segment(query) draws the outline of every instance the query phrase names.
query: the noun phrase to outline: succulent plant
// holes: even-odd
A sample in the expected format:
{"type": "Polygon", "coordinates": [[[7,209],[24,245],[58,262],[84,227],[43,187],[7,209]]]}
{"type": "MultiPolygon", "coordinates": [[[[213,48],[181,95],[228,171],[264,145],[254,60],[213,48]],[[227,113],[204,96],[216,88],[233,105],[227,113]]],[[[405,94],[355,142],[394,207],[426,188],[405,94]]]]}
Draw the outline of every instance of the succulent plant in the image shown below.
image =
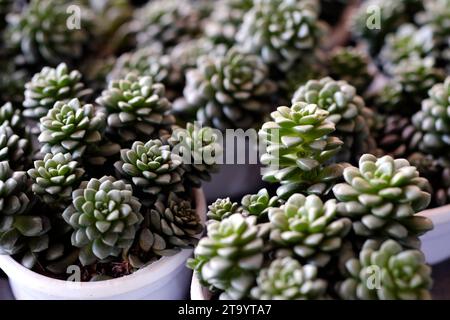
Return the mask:
{"type": "Polygon", "coordinates": [[[427,191],[428,187],[428,181],[420,176],[416,168],[405,159],[394,159],[388,155],[378,158],[369,154],[365,154],[360,159],[358,168],[352,166],[345,168],[343,174],[345,182],[334,186],[333,191],[338,201],[337,210],[339,215],[349,217],[353,220],[353,230],[357,235],[365,237],[386,237],[398,240],[409,246],[417,246],[417,237],[432,228],[432,223],[428,218],[414,214],[426,208],[430,202],[431,196],[427,191]]]}
{"type": "Polygon", "coordinates": [[[261,59],[252,54],[241,53],[238,49],[232,48],[225,55],[207,56],[200,57],[196,68],[188,71],[186,75],[186,85],[183,92],[189,107],[197,109],[197,120],[202,124],[214,127],[221,130],[229,128],[239,128],[246,129],[255,125],[269,109],[271,96],[276,90],[274,83],[268,79],[268,69],[261,59]]]}
{"type": "Polygon", "coordinates": [[[297,260],[289,257],[274,259],[268,267],[261,270],[257,278],[257,285],[251,291],[251,297],[258,300],[296,300],[317,299],[324,298],[326,293],[327,285],[326,281],[318,278],[318,271],[316,267],[312,265],[306,265],[302,266],[297,260]]]}
{"type": "Polygon", "coordinates": [[[20,169],[29,162],[29,158],[30,144],[28,139],[21,137],[15,133],[8,123],[3,123],[5,124],[0,125],[0,161],[8,161],[13,169],[20,169]]]}
{"type": "Polygon", "coordinates": [[[277,207],[283,202],[276,196],[270,197],[268,190],[264,188],[259,190],[256,194],[248,194],[243,197],[241,201],[241,209],[244,215],[251,216],[253,215],[259,218],[267,218],[268,211],[273,207],[277,207]]]}
{"type": "Polygon", "coordinates": [[[293,253],[297,256],[311,264],[321,267],[327,265],[331,258],[332,254],[338,251],[342,245],[343,239],[351,229],[352,222],[347,218],[338,217],[336,200],[332,199],[323,203],[317,195],[310,195],[306,197],[301,194],[293,194],[289,198],[280,208],[269,208],[269,219],[272,225],[270,236],[271,241],[283,248],[287,248],[292,249],[293,253]]]}
{"type": "Polygon", "coordinates": [[[412,121],[417,130],[412,142],[417,144],[419,149],[425,152],[439,155],[447,153],[450,148],[450,77],[447,77],[445,81],[442,83],[435,84],[428,92],[429,97],[422,102],[422,108],[413,116],[412,121]]]}
{"type": "Polygon", "coordinates": [[[0,253],[12,255],[26,251],[36,253],[43,251],[48,248],[48,238],[47,233],[50,227],[48,219],[31,210],[33,203],[27,193],[28,186],[25,172],[21,171],[12,171],[9,165],[8,161],[0,161],[0,168],[0,253]]]}
{"type": "Polygon", "coordinates": [[[61,153],[70,153],[74,160],[81,159],[89,146],[100,143],[102,139],[102,135],[105,125],[105,118],[104,114],[96,112],[93,105],[89,104],[82,104],[79,100],[75,98],[66,103],[58,100],[53,107],[48,112],[48,114],[40,119],[40,134],[38,139],[41,144],[41,152],[54,154],[61,153]]]}
{"type": "Polygon", "coordinates": [[[377,145],[387,154],[395,158],[406,158],[413,152],[414,148],[411,142],[416,130],[412,124],[410,118],[408,117],[397,114],[383,116],[383,121],[377,133],[377,145]]]}
{"type": "Polygon", "coordinates": [[[432,33],[432,29],[430,27],[426,26],[419,28],[412,24],[402,24],[395,33],[389,34],[386,36],[386,40],[381,50],[380,55],[381,60],[383,63],[383,69],[391,73],[395,65],[411,56],[415,56],[423,58],[433,54],[434,46],[432,33]]]}
{"type": "Polygon", "coordinates": [[[222,153],[222,148],[219,142],[219,136],[214,130],[208,127],[200,127],[195,124],[187,123],[185,128],[174,128],[168,141],[174,151],[183,158],[183,165],[185,172],[184,176],[185,182],[194,187],[200,187],[203,181],[210,181],[211,177],[210,173],[219,171],[217,162],[218,158],[222,153]]]}
{"type": "Polygon", "coordinates": [[[218,199],[210,205],[208,207],[207,215],[208,219],[213,220],[221,221],[236,213],[239,213],[239,204],[236,202],[232,202],[229,197],[221,199],[218,199]]]}
{"type": "Polygon", "coordinates": [[[375,141],[370,137],[371,120],[374,116],[372,111],[366,107],[364,101],[357,93],[355,87],[342,80],[337,81],[328,77],[318,80],[311,80],[297,90],[292,98],[292,102],[305,102],[309,104],[317,104],[317,106],[329,112],[328,120],[334,123],[336,127],[335,135],[342,139],[344,143],[337,160],[350,161],[354,162],[362,154],[375,149],[375,141]]]}
{"type": "Polygon", "coordinates": [[[329,116],[328,111],[321,109],[316,105],[299,102],[289,107],[280,107],[270,115],[273,121],[266,122],[259,132],[260,137],[266,143],[266,153],[261,156],[261,163],[268,166],[263,175],[263,180],[270,182],[278,182],[282,185],[277,189],[277,195],[281,198],[285,198],[296,192],[303,192],[319,194],[327,193],[335,181],[342,173],[343,165],[339,164],[325,165],[327,161],[337,154],[342,144],[341,140],[331,135],[335,129],[333,122],[326,120],[329,116]]]}
{"type": "Polygon", "coordinates": [[[318,45],[324,28],[318,18],[318,5],[316,1],[276,0],[255,0],[252,8],[244,15],[243,22],[236,35],[236,40],[243,50],[259,55],[265,63],[273,65],[277,69],[283,71],[287,71],[305,55],[310,54],[318,45]]]}
{"type": "Polygon", "coordinates": [[[328,59],[328,65],[330,76],[335,79],[343,80],[352,85],[356,88],[358,93],[363,93],[369,86],[373,79],[373,75],[370,69],[370,58],[365,52],[360,49],[351,47],[340,47],[333,50],[328,59]]]}
{"type": "Polygon", "coordinates": [[[57,101],[67,102],[72,99],[77,98],[83,101],[93,92],[90,89],[86,88],[81,81],[82,74],[76,70],[70,71],[65,63],[61,63],[56,68],[44,67],[40,72],[35,74],[31,80],[25,84],[25,99],[23,103],[24,110],[23,115],[28,118],[34,119],[38,119],[46,115],[57,101]]]}
{"type": "Polygon", "coordinates": [[[423,2],[425,10],[417,14],[416,19],[421,24],[427,25],[431,27],[433,31],[433,38],[436,46],[444,45],[445,47],[445,42],[448,37],[450,33],[450,28],[448,24],[448,20],[450,16],[450,2],[447,0],[425,0],[423,2]]]}
{"type": "Polygon", "coordinates": [[[13,106],[9,101],[2,106],[0,106],[0,126],[4,125],[8,126],[13,129],[14,132],[20,133],[24,133],[24,129],[25,125],[24,125],[20,109],[13,107],[13,106]]]}
{"type": "Polygon", "coordinates": [[[72,160],[72,157],[70,153],[62,154],[63,153],[54,154],[49,153],[44,156],[43,160],[38,160],[34,162],[34,168],[28,170],[28,174],[31,178],[33,182],[32,187],[32,191],[41,198],[43,202],[52,207],[65,208],[70,203],[73,189],[77,187],[84,173],[84,169],[82,169],[77,161],[72,160]]]}
{"type": "Polygon", "coordinates": [[[169,48],[180,42],[194,38],[201,33],[201,22],[203,15],[200,3],[196,1],[186,0],[179,1],[175,0],[158,0],[150,2],[144,6],[136,10],[134,19],[136,24],[134,28],[138,31],[136,35],[138,46],[143,47],[155,43],[159,43],[165,48],[169,48]]]}
{"type": "Polygon", "coordinates": [[[8,16],[8,25],[5,38],[9,46],[20,49],[22,55],[27,63],[45,63],[51,65],[55,65],[63,61],[69,62],[81,58],[85,46],[90,38],[88,30],[92,22],[92,14],[87,8],[83,8],[83,13],[80,17],[79,27],[76,22],[70,29],[67,24],[73,20],[73,11],[67,9],[71,3],[61,0],[31,0],[30,2],[21,13],[8,16]]]}
{"type": "Polygon", "coordinates": [[[116,257],[132,245],[136,232],[143,218],[139,211],[141,206],[138,199],[133,196],[132,186],[120,180],[116,180],[112,177],[105,176],[100,179],[93,178],[88,181],[82,182],[79,189],[75,190],[72,195],[72,204],[64,211],[62,215],[65,221],[72,226],[74,230],[71,237],[72,245],[80,248],[79,258],[82,265],[88,265],[98,260],[103,260],[110,257],[116,257]]]}
{"type": "Polygon", "coordinates": [[[207,226],[207,237],[201,239],[194,251],[195,258],[188,261],[188,266],[196,271],[201,283],[213,290],[221,290],[220,299],[241,299],[247,296],[254,283],[256,276],[256,272],[262,267],[263,259],[263,241],[258,235],[258,229],[255,217],[250,217],[246,218],[239,214],[234,214],[221,221],[212,221],[207,226]]]}
{"type": "Polygon", "coordinates": [[[122,159],[114,164],[119,176],[132,184],[136,192],[142,192],[150,198],[140,201],[144,203],[152,200],[151,197],[163,193],[167,188],[176,193],[184,190],[183,184],[183,177],[182,160],[180,156],[172,152],[170,145],[163,145],[160,140],[156,139],[145,143],[138,141],[134,142],[131,149],[122,149],[120,153],[122,159]]]}
{"type": "Polygon", "coordinates": [[[393,240],[387,240],[381,243],[374,240],[367,240],[364,245],[359,255],[359,259],[355,258],[349,259],[345,264],[348,275],[346,279],[338,285],[338,294],[343,299],[374,300],[415,300],[432,299],[429,290],[432,284],[431,273],[431,268],[425,264],[425,259],[423,253],[417,250],[405,249],[397,242],[393,240]]]}
{"type": "Polygon", "coordinates": [[[138,242],[138,251],[131,249],[128,258],[133,266],[137,268],[142,266],[149,260],[148,255],[169,256],[179,252],[180,249],[193,247],[199,240],[195,237],[202,232],[203,228],[200,218],[197,214],[196,210],[192,206],[190,201],[179,198],[175,193],[171,193],[166,197],[160,197],[151,208],[148,209],[144,215],[144,227],[139,231],[138,242]]]}
{"type": "Polygon", "coordinates": [[[133,73],[129,73],[124,79],[110,81],[108,87],[96,101],[106,111],[108,127],[107,130],[114,138],[129,142],[139,139],[145,140],[158,135],[158,131],[169,128],[174,122],[174,118],[170,113],[171,105],[165,96],[165,89],[163,84],[155,82],[152,77],[146,76],[138,76],[133,73]]]}

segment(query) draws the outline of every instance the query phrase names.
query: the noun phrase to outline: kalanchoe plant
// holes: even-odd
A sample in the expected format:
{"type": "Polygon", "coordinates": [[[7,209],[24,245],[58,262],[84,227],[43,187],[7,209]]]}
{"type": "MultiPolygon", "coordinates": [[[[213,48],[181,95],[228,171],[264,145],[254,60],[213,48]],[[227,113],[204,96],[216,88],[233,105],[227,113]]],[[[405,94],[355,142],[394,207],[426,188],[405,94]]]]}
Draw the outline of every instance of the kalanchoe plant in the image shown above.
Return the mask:
{"type": "Polygon", "coordinates": [[[250,217],[246,218],[239,214],[234,214],[221,221],[212,221],[207,226],[207,230],[208,236],[200,240],[195,250],[195,258],[188,261],[188,265],[193,269],[197,271],[201,282],[212,290],[221,290],[220,299],[242,299],[247,295],[252,287],[256,277],[255,274],[261,268],[263,261],[263,241],[258,235],[258,230],[255,217],[250,217]]]}
{"type": "Polygon", "coordinates": [[[114,164],[118,174],[122,178],[128,180],[133,186],[136,192],[146,194],[149,199],[141,200],[145,203],[154,200],[153,197],[169,189],[171,192],[180,192],[184,191],[183,178],[184,171],[182,166],[183,162],[180,156],[172,152],[169,145],[163,145],[160,140],[154,139],[145,143],[138,141],[134,142],[131,149],[122,149],[120,153],[122,158],[114,164]]]}
{"type": "Polygon", "coordinates": [[[305,102],[311,104],[316,104],[321,108],[329,112],[327,119],[335,124],[336,128],[335,135],[342,139],[344,143],[337,160],[356,162],[358,157],[366,152],[372,151],[375,147],[375,143],[370,135],[370,129],[372,125],[373,113],[370,109],[366,107],[364,101],[357,93],[355,87],[342,80],[336,81],[328,77],[317,80],[311,80],[297,90],[292,98],[292,102],[305,102]]]}
{"type": "Polygon", "coordinates": [[[11,165],[14,169],[20,169],[29,162],[29,158],[30,144],[28,139],[22,138],[14,132],[12,128],[6,123],[1,125],[0,126],[0,161],[9,161],[11,165]]]}
{"type": "Polygon", "coordinates": [[[124,79],[111,81],[108,87],[96,101],[105,111],[107,115],[108,133],[110,133],[113,139],[128,143],[137,139],[146,140],[153,137],[158,137],[161,130],[167,130],[174,122],[174,117],[170,114],[171,104],[165,96],[165,88],[163,84],[155,82],[153,78],[149,76],[138,76],[133,73],[129,73],[124,79]]]}
{"type": "Polygon", "coordinates": [[[13,172],[10,167],[8,161],[2,161],[0,164],[0,251],[1,254],[38,253],[48,248],[48,238],[47,233],[50,228],[49,221],[37,207],[33,208],[33,202],[27,193],[28,186],[25,172],[21,171],[17,171],[13,172]]]}
{"type": "Polygon", "coordinates": [[[318,19],[318,4],[316,1],[276,0],[255,0],[252,8],[244,15],[243,22],[236,35],[236,39],[239,45],[246,51],[259,55],[265,63],[273,65],[277,70],[286,71],[302,58],[303,55],[308,55],[318,46],[323,30],[323,25],[318,19]]]}
{"type": "Polygon", "coordinates": [[[372,240],[366,240],[358,258],[349,259],[345,264],[347,275],[345,280],[339,284],[337,289],[339,296],[343,299],[374,300],[394,300],[399,299],[404,300],[431,299],[430,290],[432,284],[431,273],[431,268],[425,264],[425,259],[423,253],[417,250],[405,249],[397,242],[393,240],[388,240],[382,243],[372,240]]]}
{"type": "Polygon", "coordinates": [[[337,184],[333,189],[334,194],[338,201],[337,210],[339,215],[349,217],[353,220],[353,229],[356,235],[367,237],[386,237],[396,239],[409,246],[417,246],[417,237],[433,228],[430,220],[423,216],[417,216],[416,213],[426,208],[431,198],[428,192],[428,181],[420,176],[416,168],[410,165],[406,159],[394,159],[388,155],[378,159],[372,155],[366,154],[361,157],[358,168],[352,166],[345,168],[343,175],[346,183],[337,184]]]}
{"type": "Polygon", "coordinates": [[[270,266],[260,271],[256,281],[258,285],[251,289],[251,297],[258,300],[295,300],[318,299],[325,298],[327,283],[325,280],[318,278],[318,269],[312,265],[306,265],[302,266],[298,261],[289,257],[279,258],[271,262],[270,266]]]}
{"type": "Polygon", "coordinates": [[[352,222],[347,218],[338,217],[336,200],[329,200],[323,203],[317,195],[311,195],[307,197],[300,194],[293,194],[280,208],[269,208],[269,217],[272,227],[270,235],[271,240],[277,245],[283,248],[287,248],[292,250],[294,254],[311,264],[323,267],[330,261],[332,254],[337,252],[340,248],[342,244],[342,239],[347,235],[351,228],[352,222]]]}
{"type": "Polygon", "coordinates": [[[71,153],[62,154],[62,153],[54,154],[49,153],[44,156],[43,160],[38,160],[34,162],[34,168],[27,171],[33,182],[32,187],[32,191],[41,198],[43,202],[52,207],[56,207],[65,208],[71,201],[72,192],[74,188],[78,187],[80,181],[84,173],[84,169],[80,168],[80,164],[72,159],[71,153]]]}
{"type": "Polygon", "coordinates": [[[70,62],[80,58],[90,37],[88,32],[92,19],[92,14],[87,8],[83,8],[83,13],[81,16],[80,28],[70,29],[66,26],[71,15],[71,11],[67,9],[70,4],[66,1],[60,0],[32,0],[25,8],[23,12],[19,14],[13,14],[8,17],[8,25],[5,38],[8,46],[20,49],[24,58],[27,63],[37,63],[41,62],[55,65],[62,61],[66,61],[70,62]]]}
{"type": "Polygon", "coordinates": [[[267,166],[262,179],[269,182],[277,182],[281,184],[277,191],[278,197],[285,198],[296,192],[304,192],[318,194],[327,193],[335,181],[342,174],[343,164],[333,164],[327,165],[326,162],[338,153],[343,141],[331,135],[335,130],[334,124],[327,120],[329,113],[316,105],[300,102],[294,104],[290,107],[280,107],[270,115],[273,121],[265,122],[259,133],[260,137],[266,141],[266,153],[261,156],[261,162],[267,166]]]}
{"type": "Polygon", "coordinates": [[[73,203],[63,212],[63,219],[74,228],[71,239],[73,245],[80,248],[79,259],[83,265],[91,264],[98,260],[103,260],[110,257],[116,257],[132,245],[136,232],[143,218],[139,211],[141,206],[138,199],[133,194],[131,185],[127,184],[120,180],[117,181],[112,177],[105,176],[100,179],[92,179],[81,184],[80,189],[75,190],[72,195],[73,203]]]}
{"type": "Polygon", "coordinates": [[[425,152],[440,155],[447,153],[450,148],[450,76],[443,83],[439,83],[433,86],[429,91],[429,97],[422,102],[422,108],[412,117],[412,121],[417,130],[417,132],[413,139],[413,143],[417,144],[419,149],[425,152]]]}
{"type": "Polygon", "coordinates": [[[231,201],[229,197],[222,199],[218,199],[210,205],[208,206],[208,210],[207,215],[208,219],[220,221],[236,213],[240,213],[239,206],[240,205],[236,202],[231,201]]]}
{"type": "Polygon", "coordinates": [[[86,88],[81,81],[82,74],[76,70],[70,71],[65,63],[61,63],[56,68],[44,67],[40,72],[35,74],[30,81],[25,84],[25,99],[23,103],[24,110],[23,114],[26,118],[37,119],[47,115],[48,111],[52,108],[57,101],[66,102],[72,99],[77,98],[83,101],[93,92],[90,89],[86,88]]]}
{"type": "Polygon", "coordinates": [[[225,55],[203,56],[198,59],[197,67],[188,71],[186,75],[186,85],[183,92],[187,103],[186,112],[197,109],[197,119],[201,124],[208,125],[223,130],[230,128],[238,128],[247,129],[255,126],[270,109],[270,100],[277,87],[268,77],[268,67],[255,55],[242,53],[236,48],[232,48],[225,55]]]}

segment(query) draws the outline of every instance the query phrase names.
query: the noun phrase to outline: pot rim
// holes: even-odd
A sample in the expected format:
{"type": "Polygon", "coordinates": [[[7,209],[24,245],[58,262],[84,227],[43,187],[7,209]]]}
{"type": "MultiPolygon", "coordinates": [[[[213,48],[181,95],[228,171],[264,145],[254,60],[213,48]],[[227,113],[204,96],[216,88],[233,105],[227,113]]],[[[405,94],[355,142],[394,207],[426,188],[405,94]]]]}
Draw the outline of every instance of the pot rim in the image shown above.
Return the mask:
{"type": "MultiPolygon", "coordinates": [[[[58,292],[62,290],[65,297],[79,297],[80,292],[87,291],[90,298],[99,298],[109,296],[113,293],[116,295],[139,289],[149,284],[165,278],[173,272],[183,263],[187,260],[192,253],[194,249],[184,249],[172,256],[161,258],[157,261],[129,275],[107,280],[90,282],[76,282],[57,279],[46,276],[33,271],[25,267],[8,255],[0,255],[0,268],[7,274],[9,278],[15,282],[19,282],[23,285],[41,292],[50,291],[58,292]]],[[[206,217],[206,204],[203,191],[202,189],[193,189],[193,195],[196,206],[196,211],[204,224],[206,217]]]]}

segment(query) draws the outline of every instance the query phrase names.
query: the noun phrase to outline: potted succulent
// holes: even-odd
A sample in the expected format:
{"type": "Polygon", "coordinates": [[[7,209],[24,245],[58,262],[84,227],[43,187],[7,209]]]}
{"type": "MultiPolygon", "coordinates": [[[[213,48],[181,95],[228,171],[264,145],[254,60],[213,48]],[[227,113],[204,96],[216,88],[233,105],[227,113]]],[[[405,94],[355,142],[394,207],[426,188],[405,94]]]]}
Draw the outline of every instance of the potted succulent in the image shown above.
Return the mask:
{"type": "Polygon", "coordinates": [[[431,268],[426,265],[418,237],[432,229],[432,221],[416,213],[426,208],[430,202],[429,184],[407,160],[383,156],[379,158],[370,154],[361,155],[357,166],[339,163],[329,164],[344,146],[331,113],[315,104],[299,101],[288,107],[279,107],[272,115],[273,121],[266,122],[260,131],[260,137],[268,142],[268,152],[262,157],[269,166],[267,176],[280,184],[276,196],[271,197],[266,190],[244,197],[240,205],[227,199],[218,200],[208,207],[207,235],[200,240],[188,265],[195,271],[190,298],[197,299],[423,299],[430,298],[431,268]]]}
{"type": "Polygon", "coordinates": [[[25,85],[24,111],[14,110],[9,102],[1,107],[0,144],[0,251],[0,266],[10,278],[11,289],[17,299],[73,299],[184,298],[190,275],[184,265],[203,230],[205,203],[201,183],[216,166],[214,162],[221,148],[212,129],[189,124],[184,128],[175,125],[171,104],[165,96],[165,87],[150,77],[130,73],[117,80],[111,80],[94,105],[83,100],[91,91],[83,86],[79,71],[70,71],[64,63],[55,68],[45,67],[25,85]],[[198,162],[196,155],[210,154],[212,161],[208,163],[198,162]],[[30,119],[24,126],[24,118],[30,119]]]}

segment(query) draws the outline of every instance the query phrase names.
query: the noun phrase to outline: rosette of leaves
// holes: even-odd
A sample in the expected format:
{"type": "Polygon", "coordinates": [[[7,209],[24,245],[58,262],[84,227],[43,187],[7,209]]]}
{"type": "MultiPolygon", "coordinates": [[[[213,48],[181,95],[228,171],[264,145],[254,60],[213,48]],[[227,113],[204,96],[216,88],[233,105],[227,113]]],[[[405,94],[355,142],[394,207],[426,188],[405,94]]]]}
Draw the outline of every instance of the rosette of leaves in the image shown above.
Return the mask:
{"type": "Polygon", "coordinates": [[[86,150],[92,145],[99,144],[102,140],[102,135],[105,125],[105,118],[104,114],[96,112],[93,105],[89,104],[82,104],[79,100],[75,98],[66,103],[59,101],[49,110],[48,114],[40,119],[40,134],[38,139],[41,144],[41,153],[50,153],[54,154],[61,153],[70,153],[73,159],[77,160],[82,158],[86,150]]]}
{"type": "Polygon", "coordinates": [[[383,116],[383,121],[377,133],[377,144],[379,148],[389,155],[395,158],[403,157],[404,158],[408,157],[414,149],[414,147],[411,142],[416,130],[412,124],[410,118],[397,114],[383,116]]]}
{"type": "Polygon", "coordinates": [[[208,219],[220,221],[236,213],[240,212],[239,204],[236,202],[231,201],[229,197],[221,199],[221,198],[218,199],[210,205],[208,207],[207,215],[208,219]]]}
{"type": "Polygon", "coordinates": [[[267,190],[264,188],[259,190],[256,194],[248,194],[243,197],[241,201],[241,210],[243,214],[249,216],[253,215],[258,217],[260,220],[261,218],[265,219],[270,209],[274,207],[278,207],[282,202],[277,196],[270,196],[267,190]]]}
{"type": "Polygon", "coordinates": [[[33,203],[31,198],[27,194],[28,186],[25,172],[21,171],[12,171],[9,165],[8,161],[0,161],[0,253],[12,255],[20,253],[36,254],[47,249],[48,245],[48,237],[47,233],[50,228],[49,220],[40,215],[32,209],[33,203]]]}
{"type": "Polygon", "coordinates": [[[235,128],[247,129],[255,125],[269,109],[271,96],[276,90],[274,83],[268,79],[268,69],[261,59],[252,54],[241,53],[237,48],[232,48],[224,56],[203,56],[199,58],[196,68],[188,71],[186,75],[186,85],[183,92],[188,105],[197,109],[197,120],[202,124],[214,127],[220,130],[235,128]]]}
{"type": "Polygon", "coordinates": [[[82,265],[89,265],[97,261],[118,256],[132,245],[137,231],[143,218],[139,212],[141,205],[138,199],[133,196],[132,187],[121,180],[116,180],[110,176],[105,176],[100,179],[93,178],[88,181],[82,182],[79,189],[75,190],[72,195],[73,200],[71,205],[62,214],[64,219],[74,230],[71,237],[72,244],[80,249],[79,258],[82,265]]]}
{"type": "Polygon", "coordinates": [[[107,130],[114,138],[122,140],[126,143],[140,139],[145,140],[154,136],[159,136],[160,130],[168,129],[175,122],[174,118],[170,113],[171,109],[171,105],[169,101],[165,96],[165,88],[163,84],[155,82],[153,78],[149,76],[138,76],[133,73],[129,73],[124,79],[110,81],[108,87],[96,101],[106,112],[108,125],[107,130]]]}
{"type": "Polygon", "coordinates": [[[24,109],[23,114],[26,118],[38,119],[46,115],[53,106],[58,101],[66,102],[72,99],[77,98],[84,101],[93,92],[85,87],[81,80],[82,74],[76,70],[70,71],[65,63],[61,63],[56,68],[44,67],[40,72],[35,74],[30,81],[25,84],[25,98],[23,104],[24,109]]]}
{"type": "Polygon", "coordinates": [[[433,50],[435,49],[433,41],[433,33],[430,27],[426,26],[419,28],[412,24],[407,23],[400,26],[395,33],[387,34],[385,43],[382,48],[380,54],[380,58],[383,63],[383,69],[391,74],[394,66],[411,56],[416,56],[420,58],[425,58],[425,57],[433,54],[433,50]]]}
{"type": "Polygon", "coordinates": [[[136,268],[142,267],[151,256],[170,256],[180,251],[180,249],[191,248],[198,242],[197,236],[202,232],[203,228],[202,224],[196,210],[192,206],[190,201],[181,198],[173,193],[169,193],[168,197],[160,197],[151,208],[148,209],[144,215],[143,227],[139,232],[137,244],[137,250],[132,248],[128,256],[130,263],[136,268]]]}
{"type": "Polygon", "coordinates": [[[446,46],[446,40],[450,34],[450,27],[448,22],[450,17],[450,1],[446,0],[423,0],[425,10],[417,14],[416,19],[420,24],[424,24],[430,26],[433,31],[433,38],[434,42],[437,47],[446,46]]]}
{"type": "Polygon", "coordinates": [[[290,257],[286,257],[273,260],[268,267],[261,270],[256,280],[257,284],[251,291],[250,295],[253,299],[262,300],[301,300],[320,299],[325,297],[327,286],[327,281],[318,278],[318,270],[316,266],[312,265],[306,265],[302,266],[298,261],[290,257]]]}
{"type": "Polygon", "coordinates": [[[242,24],[245,13],[253,7],[254,0],[220,0],[215,3],[215,7],[208,19],[206,19],[204,29],[205,35],[215,43],[220,44],[224,44],[228,46],[233,46],[235,37],[240,25],[242,24]]]}
{"type": "Polygon", "coordinates": [[[194,258],[188,261],[188,266],[192,269],[196,271],[201,283],[205,286],[209,287],[212,291],[220,292],[220,299],[230,299],[234,300],[241,299],[247,296],[254,283],[258,270],[262,267],[263,261],[263,241],[258,235],[258,230],[255,217],[250,217],[246,218],[240,214],[234,214],[221,221],[211,221],[207,226],[207,237],[201,239],[194,251],[194,258]]]}
{"type": "Polygon", "coordinates": [[[349,47],[341,47],[333,50],[328,59],[328,67],[331,78],[343,80],[352,85],[356,88],[358,93],[364,93],[373,79],[373,75],[369,68],[370,63],[370,57],[363,51],[357,48],[349,47]]]}
{"type": "Polygon", "coordinates": [[[370,131],[374,117],[373,112],[366,106],[364,101],[357,93],[355,87],[342,80],[337,81],[327,77],[319,80],[311,80],[299,88],[293,95],[292,102],[305,102],[309,104],[317,104],[317,106],[329,112],[327,119],[335,124],[336,130],[334,134],[343,140],[344,144],[338,156],[338,160],[355,162],[358,156],[375,148],[375,141],[371,138],[370,131]]]}
{"type": "Polygon", "coordinates": [[[6,31],[5,38],[8,46],[16,48],[21,52],[25,61],[31,64],[41,63],[51,65],[55,65],[63,61],[69,62],[80,59],[91,36],[88,31],[92,21],[92,14],[87,8],[83,8],[83,13],[78,17],[72,16],[74,12],[69,9],[70,3],[62,0],[31,0],[22,12],[8,16],[8,27],[6,31]],[[73,20],[75,18],[81,19],[79,23],[73,20]],[[69,28],[68,24],[73,25],[73,28],[69,28]]]}
{"type": "Polygon", "coordinates": [[[201,34],[201,26],[204,15],[201,2],[186,0],[179,1],[175,0],[157,0],[149,2],[144,6],[135,11],[133,29],[137,31],[136,37],[137,43],[139,47],[144,47],[154,43],[160,43],[166,50],[183,41],[194,38],[201,34]]]}
{"type": "Polygon", "coordinates": [[[277,190],[277,195],[284,199],[296,192],[302,192],[318,194],[325,194],[330,190],[335,180],[342,175],[343,164],[336,164],[326,165],[325,163],[339,152],[342,143],[340,139],[331,135],[336,130],[333,122],[327,120],[329,114],[326,110],[320,109],[317,105],[298,102],[289,107],[280,107],[271,114],[272,121],[264,123],[259,133],[260,138],[266,143],[266,153],[261,156],[261,163],[268,166],[263,176],[264,181],[282,184],[277,190]]]}
{"type": "Polygon", "coordinates": [[[318,19],[318,4],[316,1],[276,0],[255,0],[252,7],[244,16],[243,21],[235,37],[238,44],[245,51],[259,55],[266,64],[273,65],[276,69],[284,72],[288,70],[304,56],[310,54],[319,45],[323,31],[323,25],[318,19]]]}
{"type": "Polygon", "coordinates": [[[0,106],[0,126],[4,125],[8,126],[13,129],[14,132],[23,134],[24,132],[25,125],[23,121],[20,109],[16,108],[15,109],[9,101],[2,106],[0,106]]]}
{"type": "Polygon", "coordinates": [[[77,187],[84,174],[84,170],[82,169],[77,161],[72,160],[72,156],[68,153],[64,154],[60,153],[54,155],[50,153],[47,153],[42,160],[38,160],[34,162],[34,168],[28,170],[28,174],[31,178],[33,182],[32,187],[32,191],[41,198],[43,202],[52,207],[63,208],[67,207],[67,204],[71,202],[72,198],[71,198],[73,189],[77,187]]]}
{"type": "Polygon", "coordinates": [[[360,158],[359,168],[351,166],[344,169],[343,176],[346,182],[335,185],[333,189],[334,194],[338,201],[337,210],[340,216],[349,217],[353,220],[353,229],[356,235],[366,237],[386,237],[398,240],[409,246],[416,246],[418,236],[432,229],[432,223],[427,217],[415,215],[416,213],[426,208],[430,202],[431,196],[427,191],[429,187],[426,179],[419,176],[418,170],[405,159],[393,159],[390,155],[379,158],[369,154],[365,154],[360,158]]]}
{"type": "Polygon", "coordinates": [[[397,242],[393,240],[387,240],[381,243],[374,240],[366,240],[358,258],[349,259],[345,264],[347,274],[347,278],[337,286],[337,292],[342,299],[375,300],[416,300],[431,299],[430,290],[432,285],[431,272],[431,268],[425,264],[425,258],[422,252],[418,250],[405,249],[397,242]]]}
{"type": "Polygon", "coordinates": [[[15,169],[20,169],[28,163],[29,159],[30,143],[27,138],[23,138],[16,134],[12,128],[10,127],[8,121],[0,126],[0,161],[9,161],[10,165],[15,169]]]}
{"type": "Polygon", "coordinates": [[[271,241],[283,248],[288,248],[292,250],[294,254],[307,262],[320,267],[327,265],[333,254],[337,252],[341,247],[344,238],[351,229],[352,222],[347,218],[338,217],[336,200],[332,199],[323,203],[317,195],[310,195],[306,197],[301,194],[293,194],[289,198],[280,208],[269,208],[269,217],[272,227],[270,234],[271,241]]]}
{"type": "Polygon", "coordinates": [[[172,146],[173,151],[183,157],[183,165],[185,172],[184,176],[185,182],[194,187],[201,187],[202,181],[211,181],[211,174],[219,170],[217,163],[218,156],[222,154],[222,148],[219,142],[219,137],[217,133],[209,127],[199,127],[191,123],[187,123],[185,128],[174,128],[168,142],[172,146]]]}
{"type": "MultiPolygon", "coordinates": [[[[161,193],[169,190],[175,193],[184,191],[183,182],[183,177],[184,171],[182,165],[182,158],[171,150],[170,145],[163,145],[160,140],[156,139],[145,143],[138,141],[134,142],[131,149],[122,149],[120,152],[121,160],[116,162],[114,165],[120,177],[125,179],[131,182],[136,192],[143,192],[148,197],[156,196],[161,193]]],[[[153,199],[144,199],[141,201],[145,204],[153,199]]]]}
{"type": "Polygon", "coordinates": [[[380,89],[373,93],[371,97],[374,105],[380,112],[389,114],[390,113],[405,115],[409,115],[413,112],[414,107],[408,106],[404,109],[405,101],[403,91],[403,87],[400,83],[393,79],[389,79],[380,89]]]}
{"type": "Polygon", "coordinates": [[[422,108],[413,116],[412,121],[417,130],[417,132],[413,139],[413,143],[417,144],[418,148],[424,152],[439,155],[447,153],[450,148],[450,77],[447,77],[443,83],[439,83],[433,86],[429,91],[429,97],[422,102],[422,108]]]}

